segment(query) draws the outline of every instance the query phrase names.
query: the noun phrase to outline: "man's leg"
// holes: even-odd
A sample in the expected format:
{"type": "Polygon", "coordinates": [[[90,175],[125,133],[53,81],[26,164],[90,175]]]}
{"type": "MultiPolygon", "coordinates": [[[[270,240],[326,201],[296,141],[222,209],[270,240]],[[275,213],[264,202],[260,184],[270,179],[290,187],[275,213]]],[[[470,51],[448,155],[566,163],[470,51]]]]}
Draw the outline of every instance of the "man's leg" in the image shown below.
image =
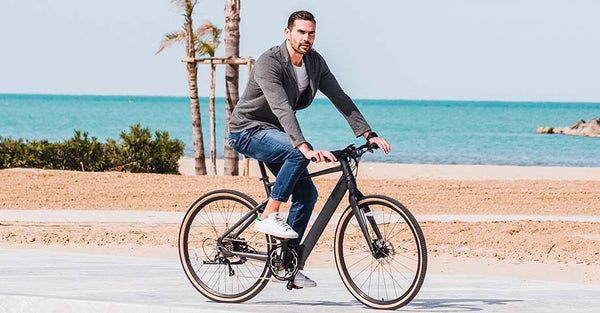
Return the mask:
{"type": "MultiPolygon", "coordinates": [[[[318,197],[318,192],[311,178],[305,178],[297,181],[292,194],[292,202],[287,219],[287,223],[298,233],[298,238],[289,241],[290,245],[295,248],[299,245],[307,226],[318,197]]],[[[273,174],[277,176],[283,164],[281,163],[267,163],[266,165],[273,174]]],[[[308,175],[308,170],[306,169],[302,172],[300,177],[308,175]]]]}
{"type": "MultiPolygon", "coordinates": [[[[293,191],[299,177],[304,173],[309,162],[297,148],[293,147],[287,134],[281,131],[273,129],[267,130],[254,130],[243,132],[237,137],[230,141],[230,145],[237,151],[264,162],[269,166],[277,164],[276,175],[277,177],[271,193],[270,198],[264,211],[260,218],[267,219],[270,214],[278,211],[281,203],[286,202],[293,191]]],[[[275,228],[282,227],[281,232],[289,233],[283,230],[288,225],[274,226],[275,228]]],[[[297,234],[291,230],[292,235],[287,238],[296,238],[297,234]]],[[[263,224],[262,220],[257,227],[262,229],[263,224]]],[[[270,232],[265,228],[265,232],[270,232]]],[[[281,223],[274,223],[278,225],[281,223]]]]}
{"type": "MultiPolygon", "coordinates": [[[[299,245],[305,231],[318,197],[318,193],[314,184],[310,178],[302,179],[297,182],[292,195],[292,202],[287,219],[287,223],[299,234],[297,239],[290,240],[291,247],[296,247],[299,245]]],[[[304,174],[308,174],[308,170],[306,169],[304,174]]]]}

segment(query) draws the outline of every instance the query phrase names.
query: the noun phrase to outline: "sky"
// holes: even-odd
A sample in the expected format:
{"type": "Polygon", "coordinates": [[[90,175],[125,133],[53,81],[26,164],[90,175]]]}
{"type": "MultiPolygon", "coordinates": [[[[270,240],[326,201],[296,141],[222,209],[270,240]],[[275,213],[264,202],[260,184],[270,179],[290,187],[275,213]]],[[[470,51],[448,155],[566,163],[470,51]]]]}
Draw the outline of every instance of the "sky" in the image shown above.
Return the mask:
{"type": "MultiPolygon", "coordinates": [[[[241,0],[241,24],[240,55],[256,58],[268,48],[284,41],[283,29],[291,12],[302,9],[312,12],[317,19],[317,34],[314,48],[322,54],[345,91],[353,98],[396,99],[600,102],[600,18],[600,0],[381,0],[359,1],[337,0],[241,0]]],[[[0,5],[0,33],[2,41],[0,52],[0,93],[128,95],[188,96],[187,74],[181,58],[185,56],[184,45],[175,45],[155,56],[164,33],[182,28],[183,18],[168,0],[91,1],[87,0],[1,0],[0,5]]],[[[196,26],[208,20],[224,29],[224,0],[199,0],[194,21],[196,26]]],[[[199,66],[199,90],[202,97],[208,94],[209,66],[199,66]]],[[[223,96],[224,69],[220,66],[217,73],[217,96],[223,96]]],[[[244,90],[247,71],[243,65],[240,69],[240,92],[244,90]]],[[[224,55],[223,45],[217,51],[217,55],[224,55]]]]}

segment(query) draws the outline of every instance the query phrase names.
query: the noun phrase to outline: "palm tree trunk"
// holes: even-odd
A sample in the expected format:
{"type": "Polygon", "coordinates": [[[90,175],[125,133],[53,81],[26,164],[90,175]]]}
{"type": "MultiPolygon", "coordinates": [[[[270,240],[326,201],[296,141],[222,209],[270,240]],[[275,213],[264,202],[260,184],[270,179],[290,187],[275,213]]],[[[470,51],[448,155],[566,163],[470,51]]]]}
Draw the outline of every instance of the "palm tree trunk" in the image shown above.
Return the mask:
{"type": "Polygon", "coordinates": [[[213,175],[217,175],[216,158],[216,150],[215,117],[215,79],[216,65],[211,63],[210,89],[209,96],[210,125],[210,154],[211,170],[213,175]]]}
{"type": "MultiPolygon", "coordinates": [[[[225,17],[226,21],[225,30],[225,57],[231,57],[235,58],[239,57],[239,39],[240,35],[239,31],[240,15],[240,0],[226,0],[225,7],[225,17]]],[[[226,64],[226,80],[225,113],[226,139],[229,134],[229,121],[233,110],[238,101],[239,95],[239,66],[226,64]]],[[[224,175],[238,175],[239,169],[238,153],[233,150],[228,144],[228,140],[225,140],[224,155],[224,175]]]]}
{"type": "MultiPolygon", "coordinates": [[[[191,115],[194,147],[195,169],[195,175],[206,175],[207,173],[206,169],[204,148],[202,131],[201,126],[201,120],[200,105],[198,96],[197,79],[197,64],[194,62],[187,62],[188,81],[190,92],[191,115]]],[[[186,44],[187,53],[189,58],[195,58],[195,53],[194,38],[192,22],[192,14],[194,6],[190,0],[185,0],[186,12],[185,16],[186,18],[185,27],[187,39],[186,44]]]]}

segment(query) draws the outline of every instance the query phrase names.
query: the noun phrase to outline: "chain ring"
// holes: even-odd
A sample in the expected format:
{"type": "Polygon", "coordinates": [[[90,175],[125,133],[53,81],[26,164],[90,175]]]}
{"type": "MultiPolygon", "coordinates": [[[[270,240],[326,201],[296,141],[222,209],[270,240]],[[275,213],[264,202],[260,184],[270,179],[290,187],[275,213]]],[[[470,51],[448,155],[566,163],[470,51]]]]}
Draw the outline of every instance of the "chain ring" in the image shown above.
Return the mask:
{"type": "Polygon", "coordinates": [[[272,250],[269,256],[269,269],[271,272],[272,276],[281,281],[286,281],[290,279],[296,275],[298,271],[298,255],[294,249],[287,248],[287,253],[291,254],[291,258],[288,254],[288,260],[285,265],[283,260],[281,260],[280,255],[281,245],[275,249],[272,250]]]}

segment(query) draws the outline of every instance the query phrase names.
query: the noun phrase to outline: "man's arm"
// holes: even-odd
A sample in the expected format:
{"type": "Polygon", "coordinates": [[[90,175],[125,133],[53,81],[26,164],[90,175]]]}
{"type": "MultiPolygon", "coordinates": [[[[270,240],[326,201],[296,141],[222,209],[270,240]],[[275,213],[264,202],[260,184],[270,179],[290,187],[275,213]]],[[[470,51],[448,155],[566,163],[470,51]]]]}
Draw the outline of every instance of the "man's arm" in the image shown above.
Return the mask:
{"type": "Polygon", "coordinates": [[[319,90],[321,90],[334,104],[347,121],[357,137],[362,136],[370,142],[375,144],[386,153],[389,153],[390,149],[390,145],[384,138],[378,137],[376,135],[369,139],[369,134],[373,133],[371,128],[350,97],[345,93],[328,67],[324,59],[319,54],[318,56],[322,62],[322,67],[319,90]]]}
{"type": "Polygon", "coordinates": [[[346,120],[352,129],[356,137],[358,137],[371,130],[371,128],[350,97],[343,91],[334,75],[329,69],[324,59],[319,55],[317,55],[321,63],[321,68],[319,90],[329,98],[346,120]]]}

